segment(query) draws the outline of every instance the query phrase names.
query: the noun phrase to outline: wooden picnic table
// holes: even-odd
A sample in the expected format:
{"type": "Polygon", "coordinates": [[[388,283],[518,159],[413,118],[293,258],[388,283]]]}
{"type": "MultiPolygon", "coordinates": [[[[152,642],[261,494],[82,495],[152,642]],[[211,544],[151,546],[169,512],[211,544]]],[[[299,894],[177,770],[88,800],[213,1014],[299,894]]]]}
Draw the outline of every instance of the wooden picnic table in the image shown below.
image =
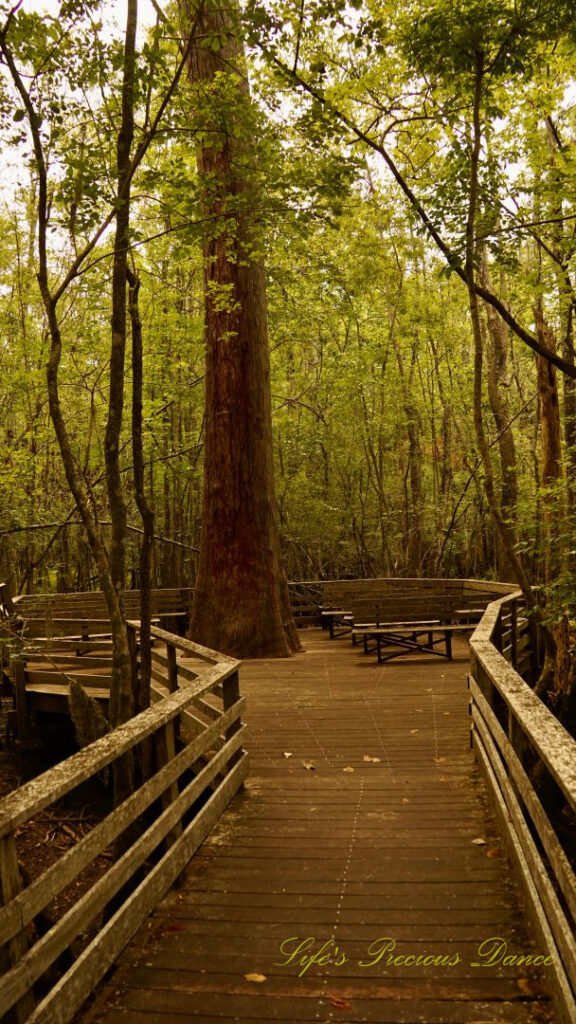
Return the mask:
{"type": "Polygon", "coordinates": [[[377,652],[378,665],[411,651],[416,653],[437,655],[452,660],[452,638],[455,633],[460,634],[473,631],[476,626],[463,624],[455,625],[429,622],[420,624],[414,623],[397,624],[391,623],[380,626],[361,626],[352,628],[353,642],[362,636],[365,653],[377,652]],[[369,645],[373,640],[373,646],[369,645]]]}

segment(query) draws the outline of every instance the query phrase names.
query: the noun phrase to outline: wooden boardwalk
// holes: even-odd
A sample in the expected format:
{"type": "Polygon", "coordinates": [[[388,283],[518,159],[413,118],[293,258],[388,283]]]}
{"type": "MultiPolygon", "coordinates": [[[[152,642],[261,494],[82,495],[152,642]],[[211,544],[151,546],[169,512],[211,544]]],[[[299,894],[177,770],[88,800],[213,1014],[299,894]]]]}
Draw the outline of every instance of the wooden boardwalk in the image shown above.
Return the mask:
{"type": "Polygon", "coordinates": [[[458,640],[455,661],[419,656],[379,666],[343,639],[329,643],[317,629],[302,634],[306,652],[290,660],[245,663],[240,684],[249,701],[251,772],[244,792],[237,797],[190,866],[183,886],[168,896],[122,956],[118,968],[83,1019],[86,1024],[164,1024],[186,1020],[199,1024],[238,1021],[248,1024],[345,1021],[372,1024],[485,1024],[554,1021],[543,968],[485,963],[478,947],[498,936],[512,955],[535,954],[469,746],[466,677],[467,644],[458,640]],[[328,942],[330,963],[296,963],[328,942]],[[287,963],[301,941],[307,945],[287,963]]]}

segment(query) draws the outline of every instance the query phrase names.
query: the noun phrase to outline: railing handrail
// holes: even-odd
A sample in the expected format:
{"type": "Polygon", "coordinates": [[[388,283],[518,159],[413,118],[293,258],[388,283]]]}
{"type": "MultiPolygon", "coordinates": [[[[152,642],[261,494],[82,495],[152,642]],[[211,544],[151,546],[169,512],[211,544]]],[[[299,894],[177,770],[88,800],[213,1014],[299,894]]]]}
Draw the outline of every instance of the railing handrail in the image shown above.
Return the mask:
{"type": "Polygon", "coordinates": [[[378,576],[378,577],[325,578],[321,579],[289,580],[288,586],[321,586],[332,583],[362,583],[395,582],[399,584],[406,583],[431,582],[441,582],[483,585],[487,588],[506,593],[517,589],[517,584],[500,581],[462,577],[439,577],[378,576]]]}
{"type": "Polygon", "coordinates": [[[519,590],[489,604],[485,613],[470,640],[470,649],[478,658],[525,735],[543,761],[572,807],[576,812],[576,741],[553,713],[536,695],[532,689],[506,660],[494,643],[494,634],[503,609],[507,605],[523,599],[519,590]]]}
{"type": "MultiPolygon", "coordinates": [[[[63,597],[73,599],[73,598],[92,597],[94,598],[103,597],[103,591],[98,589],[91,590],[42,592],[30,594],[19,594],[14,598],[14,602],[17,603],[38,600],[47,600],[49,601],[63,597]]],[[[186,586],[178,586],[174,587],[155,587],[151,588],[151,594],[185,594],[192,593],[194,588],[186,586]]],[[[140,588],[126,589],[122,592],[126,595],[133,595],[141,593],[140,588]]],[[[0,583],[0,587],[6,585],[0,583]]]]}
{"type": "Polygon", "coordinates": [[[125,753],[150,736],[162,726],[172,721],[218,682],[222,682],[239,668],[241,663],[228,658],[225,663],[216,664],[203,672],[197,683],[188,683],[186,688],[169,695],[99,739],[20,787],[0,800],[0,839],[25,823],[47,806],[62,798],[83,782],[107,767],[125,753]]]}
{"type": "MultiPolygon", "coordinates": [[[[98,740],[0,800],[0,1019],[14,1007],[18,1022],[32,1018],[36,1024],[66,1024],[179,875],[242,784],[247,774],[248,757],[242,747],[246,728],[240,719],[246,702],[239,694],[238,671],[241,662],[152,626],[153,639],[166,646],[165,652],[152,648],[153,671],[152,706],[98,740]],[[124,767],[126,754],[138,750],[150,763],[141,783],[31,883],[23,883],[18,862],[16,833],[28,820],[113,764],[124,767]],[[58,894],[66,890],[90,862],[126,834],[129,838],[95,881],[45,934],[30,935],[30,925],[58,894]],[[80,954],[35,1005],[34,985],[82,933],[90,923],[95,929],[80,954]]],[[[138,632],[139,622],[129,622],[130,631],[138,632]]]]}
{"type": "MultiPolygon", "coordinates": [[[[527,609],[522,594],[516,591],[490,603],[470,642],[470,677],[472,741],[505,836],[507,848],[515,867],[538,939],[550,957],[550,976],[558,1021],[562,1024],[572,1024],[576,1019],[576,877],[564,843],[554,825],[542,790],[534,785],[532,769],[539,759],[571,808],[576,813],[576,741],[538,697],[517,670],[519,660],[527,667],[526,654],[538,642],[536,624],[527,609]]],[[[533,664],[531,674],[533,681],[536,676],[533,664]]]]}

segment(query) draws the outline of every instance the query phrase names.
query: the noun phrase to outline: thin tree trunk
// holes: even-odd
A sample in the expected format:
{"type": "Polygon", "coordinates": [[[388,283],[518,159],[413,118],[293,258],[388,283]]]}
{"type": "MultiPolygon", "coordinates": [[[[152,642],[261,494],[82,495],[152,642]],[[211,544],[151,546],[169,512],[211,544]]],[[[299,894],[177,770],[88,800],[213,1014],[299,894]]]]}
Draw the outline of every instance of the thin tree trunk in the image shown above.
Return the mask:
{"type": "Polygon", "coordinates": [[[406,533],[405,540],[405,566],[408,576],[420,576],[422,569],[423,537],[423,502],[422,469],[421,426],[420,416],[413,395],[413,381],[416,350],[412,349],[412,359],[409,373],[406,372],[404,359],[396,331],[396,318],[403,282],[403,269],[396,253],[396,259],[399,276],[397,301],[393,314],[389,336],[395,352],[400,381],[408,441],[408,455],[407,478],[411,486],[405,488],[406,499],[405,504],[406,533]]]}
{"type": "MultiPolygon", "coordinates": [[[[565,249],[565,224],[563,216],[563,182],[557,171],[557,155],[561,148],[560,139],[550,116],[547,116],[545,124],[546,139],[550,156],[549,171],[552,199],[545,215],[553,221],[550,227],[554,240],[554,246],[556,257],[555,269],[558,293],[558,302],[561,325],[562,353],[567,362],[576,366],[576,357],[574,345],[574,318],[576,310],[576,297],[565,249]]],[[[563,383],[564,414],[563,419],[567,469],[566,478],[566,488],[569,501],[573,501],[576,476],[576,382],[570,376],[564,376],[563,383]]]]}
{"type": "Polygon", "coordinates": [[[111,522],[110,568],[113,581],[119,593],[123,591],[125,583],[126,510],[120,470],[119,455],[124,399],[125,354],[127,333],[126,320],[127,291],[126,262],[129,243],[130,209],[130,187],[128,181],[130,166],[130,156],[134,131],[133,109],[134,99],[135,51],[137,16],[137,0],[128,0],[127,23],[125,42],[121,124],[117,139],[117,194],[116,223],[112,272],[112,295],[110,381],[109,401],[104,446],[106,476],[111,522]]]}
{"type": "MultiPolygon", "coordinates": [[[[556,371],[553,365],[541,357],[537,357],[537,366],[542,454],[541,470],[542,500],[544,527],[543,546],[544,550],[543,581],[548,584],[555,580],[565,567],[564,547],[560,535],[564,514],[561,485],[563,477],[561,436],[562,432],[556,371]]],[[[568,619],[564,618],[551,628],[555,644],[546,653],[545,663],[537,687],[537,693],[548,696],[555,702],[568,684],[570,665],[568,619]]],[[[540,343],[553,351],[556,346],[554,335],[544,319],[541,308],[537,305],[534,309],[536,327],[540,343]]]]}
{"type": "Polygon", "coordinates": [[[503,517],[496,491],[492,463],[484,426],[482,410],[483,372],[483,345],[478,293],[475,277],[476,247],[475,230],[478,201],[478,174],[481,145],[481,135],[480,114],[484,76],[483,55],[479,52],[477,56],[472,136],[469,205],[466,229],[466,272],[474,345],[474,424],[479,452],[484,470],[484,488],[497,533],[516,580],[521,588],[528,607],[534,610],[536,602],[530,582],[520,557],[514,547],[514,537],[503,517]]]}
{"type": "Polygon", "coordinates": [[[132,442],[135,497],[143,527],[139,561],[140,615],[140,669],[137,675],[133,665],[133,673],[135,709],[137,713],[146,709],[150,702],[151,662],[151,571],[154,540],[154,513],[146,495],[142,429],[143,421],[142,411],[143,391],[143,354],[142,327],[138,301],[140,282],[136,275],[128,270],[129,289],[129,308],[132,332],[132,442]]]}
{"type": "MultiPolygon", "coordinates": [[[[517,545],[517,516],[518,484],[514,438],[510,421],[510,412],[505,390],[507,363],[508,329],[494,308],[485,302],[484,307],[488,326],[487,373],[488,397],[498,432],[498,447],[500,463],[501,487],[500,505],[503,517],[507,523],[512,544],[517,545]]],[[[480,270],[480,279],[483,286],[492,291],[492,285],[485,250],[482,255],[480,270]]],[[[509,571],[510,563],[505,550],[501,549],[500,554],[501,567],[504,575],[509,571]]]]}
{"type": "Polygon", "coordinates": [[[126,512],[119,460],[124,398],[127,287],[126,276],[126,258],[129,242],[130,206],[130,157],[134,128],[135,49],[137,22],[137,0],[128,0],[124,54],[120,128],[117,140],[117,199],[116,224],[112,273],[112,294],[110,384],[108,410],[104,447],[105,470],[111,523],[111,540],[109,558],[111,580],[116,593],[121,615],[115,631],[110,708],[110,722],[114,726],[129,719],[133,713],[132,668],[122,598],[125,582],[126,512]]]}

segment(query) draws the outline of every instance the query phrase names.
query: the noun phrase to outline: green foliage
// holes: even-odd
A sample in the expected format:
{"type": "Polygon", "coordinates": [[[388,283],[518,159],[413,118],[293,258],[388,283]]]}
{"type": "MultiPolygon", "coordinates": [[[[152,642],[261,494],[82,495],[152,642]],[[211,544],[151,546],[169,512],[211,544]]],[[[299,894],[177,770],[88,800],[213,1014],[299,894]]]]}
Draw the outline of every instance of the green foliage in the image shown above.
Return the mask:
{"type": "MultiPolygon", "coordinates": [[[[488,576],[497,573],[495,537],[487,515],[473,438],[471,342],[465,294],[451,267],[432,248],[420,220],[404,203],[388,173],[351,128],[388,150],[458,260],[463,261],[470,175],[472,82],[480,54],[485,72],[481,113],[482,144],[476,236],[486,249],[497,289],[525,323],[538,297],[561,342],[566,338],[571,290],[559,297],[559,278],[573,277],[576,242],[571,226],[576,207],[576,124],[572,104],[573,34],[568,23],[569,5],[528,0],[414,0],[402,8],[386,1],[294,3],[248,3],[241,27],[252,50],[252,103],[239,100],[236,75],[221,73],[210,91],[177,93],[134,181],[132,253],[140,272],[145,351],[145,462],[160,535],[196,547],[199,538],[203,429],[203,350],[201,237],[216,236],[257,188],[259,236],[239,257],[248,260],[264,249],[267,258],[278,504],[290,576],[406,572],[407,549],[416,529],[421,530],[423,571],[488,576]],[[194,168],[196,142],[225,146],[231,130],[259,144],[240,158],[247,190],[235,198],[224,188],[220,217],[205,224],[194,168]],[[421,496],[411,478],[415,469],[421,476],[421,496]]],[[[105,35],[99,4],[70,2],[54,17],[17,12],[9,32],[19,65],[29,77],[50,164],[50,265],[53,284],[111,209],[122,39],[105,35]]],[[[71,506],[48,419],[45,394],[46,328],[36,289],[34,196],[37,186],[22,103],[1,81],[0,115],[6,146],[12,146],[20,180],[2,210],[0,257],[0,530],[64,521],[71,506]]],[[[101,483],[108,366],[110,242],[105,233],[67,293],[63,319],[62,388],[76,462],[84,468],[101,521],[109,517],[101,483]]],[[[540,439],[533,356],[510,337],[505,388],[514,425],[520,486],[518,537],[535,579],[542,573],[545,542],[537,467],[540,439]]],[[[94,573],[80,529],[54,531],[14,534],[3,544],[1,571],[22,586],[89,586],[94,573]]],[[[179,58],[172,25],[151,29],[139,55],[137,71],[137,143],[142,141],[179,58]]],[[[157,544],[155,582],[189,582],[196,563],[189,549],[157,544]]],[[[127,424],[122,453],[130,522],[137,524],[127,424]]],[[[550,588],[550,609],[573,603],[568,571],[550,588]]],[[[497,431],[486,394],[483,407],[497,478],[497,431]]],[[[572,527],[567,517],[561,529],[562,547],[573,550],[572,527]]],[[[129,560],[136,565],[137,536],[133,534],[129,560]]],[[[219,294],[218,302],[233,305],[234,296],[219,294]]]]}

